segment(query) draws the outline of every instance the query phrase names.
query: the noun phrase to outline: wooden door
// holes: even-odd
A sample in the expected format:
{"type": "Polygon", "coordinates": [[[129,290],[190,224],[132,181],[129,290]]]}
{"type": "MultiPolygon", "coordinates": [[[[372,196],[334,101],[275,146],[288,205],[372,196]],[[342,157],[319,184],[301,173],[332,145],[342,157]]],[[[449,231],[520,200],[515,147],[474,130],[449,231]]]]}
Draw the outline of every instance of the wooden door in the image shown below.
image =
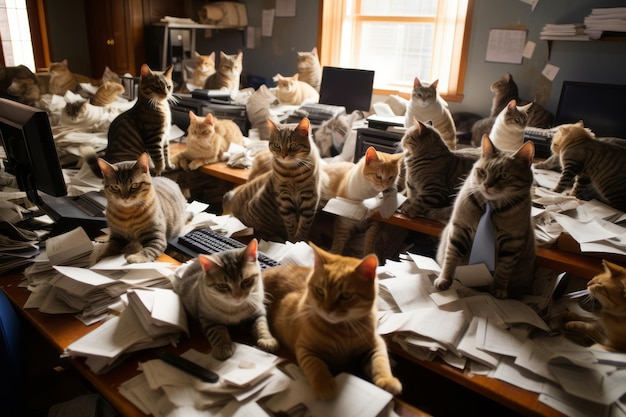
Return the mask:
{"type": "Polygon", "coordinates": [[[90,57],[92,77],[97,78],[101,77],[106,66],[120,75],[128,73],[136,76],[143,61],[143,27],[141,0],[86,0],[85,9],[87,28],[89,39],[90,57]]]}

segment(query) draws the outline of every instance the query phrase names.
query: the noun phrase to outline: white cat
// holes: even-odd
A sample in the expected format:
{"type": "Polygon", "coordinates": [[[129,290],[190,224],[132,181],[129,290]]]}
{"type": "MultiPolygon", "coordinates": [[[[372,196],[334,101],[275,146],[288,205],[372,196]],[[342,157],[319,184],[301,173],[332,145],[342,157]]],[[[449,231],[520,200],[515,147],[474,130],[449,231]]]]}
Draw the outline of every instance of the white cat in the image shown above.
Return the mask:
{"type": "Polygon", "coordinates": [[[528,116],[527,111],[532,106],[532,102],[522,106],[517,106],[516,100],[511,100],[497,116],[495,120],[489,135],[493,143],[498,149],[515,151],[521,147],[524,142],[524,130],[528,121],[528,116]]]}

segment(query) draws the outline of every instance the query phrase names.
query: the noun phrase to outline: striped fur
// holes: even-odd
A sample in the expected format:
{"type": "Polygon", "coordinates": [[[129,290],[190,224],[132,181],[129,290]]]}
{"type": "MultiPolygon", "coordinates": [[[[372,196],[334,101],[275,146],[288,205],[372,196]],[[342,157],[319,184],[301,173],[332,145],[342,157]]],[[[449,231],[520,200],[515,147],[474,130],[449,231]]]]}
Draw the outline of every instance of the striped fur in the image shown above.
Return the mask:
{"type": "Polygon", "coordinates": [[[49,67],[49,73],[50,75],[48,88],[50,93],[53,94],[63,96],[68,91],[75,92],[79,91],[80,83],[92,83],[92,81],[89,77],[71,72],[67,59],[64,59],[63,61],[51,63],[49,67]]]}
{"type": "Polygon", "coordinates": [[[624,187],[626,180],[626,152],[623,144],[602,140],[595,139],[592,133],[585,129],[583,122],[580,121],[574,124],[561,125],[553,137],[551,148],[553,154],[559,155],[562,171],[558,182],[553,191],[562,192],[573,186],[571,194],[578,197],[582,195],[590,184],[604,202],[621,211],[626,211],[626,191],[624,187]]]}
{"type": "Polygon", "coordinates": [[[303,118],[298,125],[282,125],[267,121],[270,131],[269,148],[273,155],[271,171],[262,174],[248,182],[237,187],[225,195],[224,202],[225,211],[230,212],[249,227],[253,227],[257,235],[265,239],[282,241],[287,240],[292,242],[307,241],[320,199],[320,190],[319,153],[312,139],[310,124],[308,118],[303,118]]]}
{"type": "MultiPolygon", "coordinates": [[[[496,118],[512,99],[518,100],[519,94],[517,85],[514,81],[510,73],[506,73],[504,76],[497,79],[490,86],[490,91],[494,93],[494,97],[493,97],[490,117],[496,118]]],[[[478,139],[478,145],[480,145],[481,135],[478,139]]]]}
{"type": "Polygon", "coordinates": [[[121,83],[112,81],[105,81],[96,91],[93,97],[91,97],[90,102],[92,105],[99,106],[105,106],[116,101],[118,95],[124,92],[124,87],[121,83]]]}
{"type": "Polygon", "coordinates": [[[415,77],[411,98],[407,106],[405,117],[405,127],[410,128],[414,123],[414,118],[425,123],[432,122],[432,125],[438,130],[447,146],[452,150],[456,149],[456,127],[447,103],[442,99],[437,90],[438,80],[436,80],[430,84],[425,84],[421,83],[418,77],[415,77]]]}
{"type": "Polygon", "coordinates": [[[186,209],[186,200],[177,183],[165,177],[150,177],[148,166],[148,155],[144,153],[135,161],[126,161],[112,164],[102,159],[98,160],[104,179],[104,192],[108,201],[106,209],[107,224],[110,230],[109,241],[100,258],[125,253],[128,263],[152,262],[165,251],[168,240],[178,236],[190,216],[186,209]]]}
{"type": "Polygon", "coordinates": [[[449,220],[456,195],[459,189],[474,163],[480,156],[478,150],[472,149],[450,150],[437,130],[429,124],[425,124],[416,120],[414,125],[407,130],[401,142],[404,153],[404,174],[400,183],[405,189],[407,199],[398,210],[408,217],[413,218],[420,216],[431,218],[445,223],[449,220]]]}
{"type": "MultiPolygon", "coordinates": [[[[154,166],[153,173],[158,176],[166,169],[174,169],[170,161],[169,152],[168,133],[171,122],[171,113],[168,101],[172,100],[173,85],[171,76],[173,67],[169,67],[163,72],[153,71],[144,63],[141,68],[141,75],[137,100],[133,107],[117,116],[111,123],[108,133],[108,145],[103,158],[110,163],[132,160],[136,160],[143,152],[148,152],[154,166]]],[[[98,169],[91,165],[93,171],[98,175],[98,169]]]]}
{"type": "Polygon", "coordinates": [[[212,355],[216,358],[222,360],[229,358],[234,352],[234,346],[230,338],[227,326],[250,322],[252,323],[252,331],[258,346],[267,351],[274,352],[278,349],[278,342],[270,332],[266,317],[265,298],[260,266],[257,260],[258,241],[253,238],[245,248],[227,250],[210,255],[200,255],[190,263],[174,281],[174,289],[178,293],[187,312],[199,322],[212,348],[212,355]]]}
{"type": "Polygon", "coordinates": [[[243,68],[243,53],[241,52],[235,55],[230,55],[226,54],[222,51],[220,51],[220,61],[216,72],[208,77],[204,85],[204,89],[212,89],[216,90],[225,89],[235,94],[239,89],[240,85],[240,78],[243,68]]]}
{"type": "Polygon", "coordinates": [[[534,227],[531,216],[531,189],[533,182],[533,174],[531,168],[534,152],[534,145],[530,141],[521,146],[517,152],[501,151],[494,147],[488,136],[484,136],[482,143],[482,156],[474,165],[468,177],[465,181],[455,201],[451,218],[442,233],[436,259],[443,269],[434,283],[439,290],[447,289],[451,285],[457,266],[467,263],[479,220],[483,214],[487,200],[493,206],[492,219],[495,229],[495,267],[490,291],[496,298],[520,297],[528,293],[531,288],[534,275],[535,245],[534,227]]]}
{"type": "Polygon", "coordinates": [[[361,259],[332,254],[312,244],[314,252],[314,267],[306,267],[290,264],[267,269],[263,273],[265,290],[269,300],[268,315],[270,326],[282,346],[294,356],[311,386],[314,395],[317,399],[326,400],[340,394],[336,389],[333,375],[343,371],[363,373],[377,386],[395,395],[402,391],[401,382],[393,376],[384,339],[376,333],[377,320],[377,289],[376,268],[378,264],[376,255],[369,255],[361,259]]]}

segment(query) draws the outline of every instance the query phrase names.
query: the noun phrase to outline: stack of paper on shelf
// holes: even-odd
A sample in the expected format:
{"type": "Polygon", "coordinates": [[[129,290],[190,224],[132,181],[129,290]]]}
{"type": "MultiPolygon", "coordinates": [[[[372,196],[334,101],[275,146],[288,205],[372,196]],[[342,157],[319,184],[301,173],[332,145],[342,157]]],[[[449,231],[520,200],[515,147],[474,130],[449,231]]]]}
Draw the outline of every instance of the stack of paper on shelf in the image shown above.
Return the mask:
{"type": "Polygon", "coordinates": [[[603,32],[626,32],[626,7],[617,7],[613,8],[593,8],[591,14],[584,19],[584,23],[588,34],[589,34],[595,39],[599,38],[603,32]]]}
{"type": "Polygon", "coordinates": [[[215,383],[207,383],[159,359],[140,363],[142,373],[120,385],[119,392],[146,414],[166,416],[218,415],[222,416],[253,415],[257,417],[270,416],[279,411],[292,415],[338,416],[347,417],[373,417],[381,415],[381,411],[392,405],[392,395],[367,381],[345,373],[338,375],[336,379],[339,395],[332,401],[317,401],[313,397],[311,388],[301,370],[294,364],[287,364],[282,371],[276,366],[282,361],[278,357],[247,345],[236,343],[235,355],[224,361],[215,360],[211,355],[191,349],[180,355],[218,374],[220,379],[215,383]]]}
{"type": "Polygon", "coordinates": [[[588,40],[590,39],[589,35],[585,32],[585,26],[581,23],[573,23],[569,24],[545,24],[540,34],[540,40],[588,40]]]}
{"type": "Polygon", "coordinates": [[[128,300],[128,307],[118,316],[113,316],[104,322],[96,329],[69,345],[65,350],[65,354],[75,357],[86,357],[86,363],[95,374],[101,373],[113,366],[127,353],[144,349],[163,346],[177,343],[181,333],[188,334],[187,321],[183,306],[178,295],[169,289],[162,289],[130,290],[128,300]]]}

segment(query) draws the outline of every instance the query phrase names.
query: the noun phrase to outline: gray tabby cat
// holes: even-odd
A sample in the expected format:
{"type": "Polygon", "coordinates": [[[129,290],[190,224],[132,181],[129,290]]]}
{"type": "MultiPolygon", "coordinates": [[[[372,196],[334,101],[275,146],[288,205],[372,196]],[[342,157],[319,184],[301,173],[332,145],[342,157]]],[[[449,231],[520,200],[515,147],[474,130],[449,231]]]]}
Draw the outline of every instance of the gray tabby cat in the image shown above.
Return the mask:
{"type": "Polygon", "coordinates": [[[531,288],[534,274],[535,246],[534,227],[531,216],[531,189],[533,182],[533,174],[531,169],[534,153],[534,145],[529,140],[515,152],[498,150],[486,134],[482,141],[482,156],[474,165],[457,196],[450,221],[443,230],[437,254],[437,260],[443,269],[433,284],[440,290],[445,290],[451,285],[457,266],[467,263],[479,221],[486,209],[486,205],[490,204],[493,210],[491,217],[495,230],[495,246],[493,280],[489,291],[497,298],[519,298],[528,293],[531,288]]]}
{"type": "Polygon", "coordinates": [[[400,206],[399,211],[411,218],[422,216],[447,223],[452,212],[452,207],[459,188],[475,162],[479,159],[480,153],[472,148],[451,151],[446,145],[438,131],[430,125],[416,120],[414,125],[407,130],[401,142],[404,153],[404,184],[399,184],[406,187],[407,200],[400,206]]]}
{"type": "MultiPolygon", "coordinates": [[[[517,100],[519,96],[519,93],[517,85],[513,80],[511,73],[506,73],[503,77],[496,79],[490,86],[490,91],[494,93],[494,97],[493,97],[490,117],[496,118],[511,100],[517,100]]],[[[479,143],[483,136],[477,139],[479,143]]]]}
{"type": "Polygon", "coordinates": [[[240,84],[240,76],[243,69],[243,65],[242,61],[243,57],[243,53],[239,52],[235,55],[230,55],[226,54],[222,51],[220,51],[220,61],[216,72],[208,77],[204,85],[204,89],[212,89],[216,90],[225,89],[229,91],[233,94],[239,90],[240,84]]]}
{"type": "Polygon", "coordinates": [[[261,268],[257,260],[258,241],[253,238],[246,247],[228,250],[208,255],[199,255],[174,278],[174,289],[179,295],[187,312],[198,321],[212,348],[212,354],[216,359],[225,360],[233,355],[235,347],[231,340],[227,326],[250,322],[252,323],[252,331],[258,346],[267,352],[276,352],[279,346],[278,342],[272,335],[269,329],[266,316],[265,297],[261,275],[261,268]]]}
{"type": "Polygon", "coordinates": [[[126,253],[127,263],[152,262],[166,250],[168,240],[178,236],[186,222],[191,216],[186,210],[187,202],[178,184],[172,180],[164,177],[152,178],[149,172],[149,162],[147,153],[142,153],[136,161],[125,161],[112,164],[100,158],[98,163],[104,177],[104,193],[107,198],[106,217],[110,233],[107,245],[100,258],[126,253]]]}
{"type": "Polygon", "coordinates": [[[407,106],[407,110],[405,114],[405,127],[410,128],[413,124],[413,120],[416,119],[426,123],[431,121],[433,125],[440,133],[448,147],[453,150],[456,149],[456,130],[452,116],[447,104],[440,96],[437,91],[438,79],[430,84],[422,84],[417,76],[415,78],[411,98],[407,106]]]}
{"type": "Polygon", "coordinates": [[[224,196],[224,208],[226,213],[230,212],[246,225],[254,228],[256,235],[268,240],[284,241],[288,240],[292,242],[307,241],[320,199],[320,183],[319,153],[312,139],[309,118],[304,118],[297,124],[276,124],[268,119],[267,123],[270,130],[269,149],[272,155],[270,170],[235,188],[224,196]]]}
{"type": "Polygon", "coordinates": [[[331,157],[341,154],[344,145],[355,121],[359,118],[359,112],[355,111],[350,114],[340,114],[330,119],[323,122],[316,131],[314,135],[315,142],[319,149],[321,157],[331,157]]]}
{"type": "MultiPolygon", "coordinates": [[[[141,70],[137,100],[133,107],[117,116],[111,123],[108,132],[108,144],[103,158],[111,163],[136,159],[143,153],[147,151],[154,165],[154,174],[159,175],[166,169],[175,169],[174,165],[170,162],[168,135],[171,122],[171,113],[168,101],[173,100],[172,65],[163,72],[153,71],[144,63],[141,70]]],[[[95,174],[101,176],[92,150],[89,150],[82,155],[95,174]]]]}

